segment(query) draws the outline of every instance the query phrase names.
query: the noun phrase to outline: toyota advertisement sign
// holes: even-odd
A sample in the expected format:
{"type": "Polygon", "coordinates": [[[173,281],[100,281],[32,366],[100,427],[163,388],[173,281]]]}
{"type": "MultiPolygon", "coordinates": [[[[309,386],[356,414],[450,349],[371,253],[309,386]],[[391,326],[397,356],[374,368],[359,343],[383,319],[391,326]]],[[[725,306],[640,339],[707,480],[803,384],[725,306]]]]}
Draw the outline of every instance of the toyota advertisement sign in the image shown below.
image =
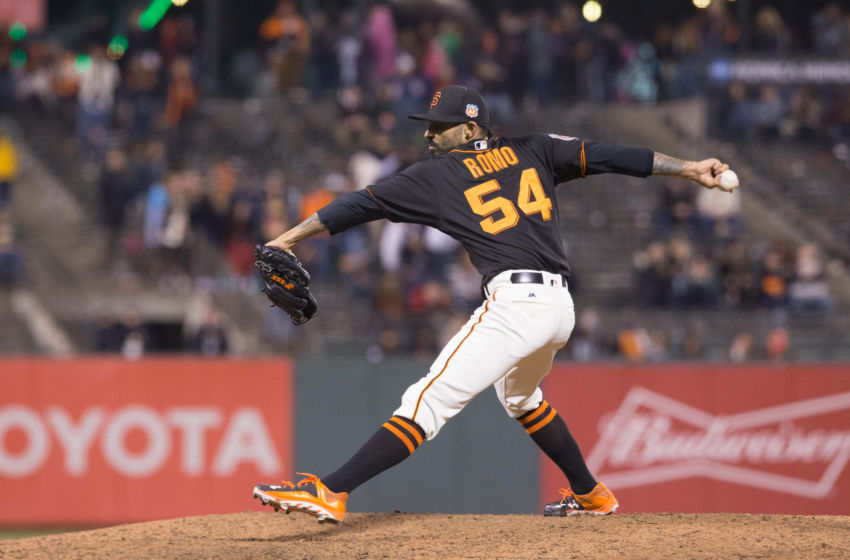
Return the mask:
{"type": "Polygon", "coordinates": [[[242,511],[251,507],[252,486],[258,482],[273,481],[292,471],[293,420],[292,369],[289,360],[243,361],[187,359],[148,359],[136,362],[111,358],[63,360],[2,360],[0,407],[0,524],[103,524],[202,514],[242,511]]]}

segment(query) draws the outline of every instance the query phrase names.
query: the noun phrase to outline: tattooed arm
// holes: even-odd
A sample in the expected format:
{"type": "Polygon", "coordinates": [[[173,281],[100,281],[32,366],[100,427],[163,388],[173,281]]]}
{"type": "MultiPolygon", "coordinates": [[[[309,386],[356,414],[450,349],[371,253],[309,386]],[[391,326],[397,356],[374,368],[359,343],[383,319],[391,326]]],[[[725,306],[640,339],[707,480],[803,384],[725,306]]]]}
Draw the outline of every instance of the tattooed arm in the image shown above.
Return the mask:
{"type": "Polygon", "coordinates": [[[699,161],[689,161],[675,158],[655,151],[653,165],[653,175],[662,175],[676,176],[692,180],[707,188],[714,188],[719,186],[719,175],[730,167],[715,158],[711,158],[699,161]]]}
{"type": "Polygon", "coordinates": [[[305,220],[287,231],[266,245],[274,246],[289,251],[296,244],[300,241],[329,230],[320,220],[317,213],[314,213],[305,220]]]}

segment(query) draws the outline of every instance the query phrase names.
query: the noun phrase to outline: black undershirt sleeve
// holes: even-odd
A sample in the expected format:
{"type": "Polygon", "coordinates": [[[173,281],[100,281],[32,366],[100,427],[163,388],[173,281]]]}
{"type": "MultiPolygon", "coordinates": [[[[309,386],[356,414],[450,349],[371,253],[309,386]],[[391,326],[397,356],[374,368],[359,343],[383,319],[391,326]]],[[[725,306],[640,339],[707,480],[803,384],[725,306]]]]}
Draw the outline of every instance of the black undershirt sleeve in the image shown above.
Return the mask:
{"type": "Polygon", "coordinates": [[[644,148],[639,148],[607,143],[585,142],[584,147],[586,158],[586,174],[614,173],[639,177],[646,177],[652,174],[654,151],[644,148]]]}
{"type": "Polygon", "coordinates": [[[317,212],[320,221],[328,229],[331,234],[335,234],[359,224],[387,217],[367,189],[361,190],[344,194],[317,212]]]}
{"type": "Polygon", "coordinates": [[[613,173],[641,177],[646,177],[652,174],[654,152],[648,149],[632,147],[616,144],[585,141],[576,138],[553,135],[540,136],[544,142],[550,143],[552,161],[557,183],[590,175],[605,173],[613,173]]]}

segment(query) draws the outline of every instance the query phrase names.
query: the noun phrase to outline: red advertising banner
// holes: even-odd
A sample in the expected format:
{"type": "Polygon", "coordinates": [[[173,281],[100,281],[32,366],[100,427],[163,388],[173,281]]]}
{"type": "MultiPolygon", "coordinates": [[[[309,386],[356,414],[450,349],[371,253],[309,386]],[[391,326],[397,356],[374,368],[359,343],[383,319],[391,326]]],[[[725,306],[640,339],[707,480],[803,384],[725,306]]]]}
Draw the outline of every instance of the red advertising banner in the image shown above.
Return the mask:
{"type": "MultiPolygon", "coordinates": [[[[544,396],[563,417],[583,451],[592,473],[615,493],[624,512],[729,512],[850,515],[850,365],[765,365],[751,366],[709,365],[601,366],[558,364],[544,383],[544,396]]],[[[546,458],[542,456],[541,499],[544,503],[558,497],[557,489],[567,485],[562,473],[546,458]]]]}
{"type": "Polygon", "coordinates": [[[184,516],[242,511],[252,506],[252,487],[259,482],[274,482],[291,474],[293,449],[293,368],[288,360],[147,359],[129,362],[119,358],[63,359],[0,359],[0,525],[38,525],[57,524],[96,525],[184,516]]]}

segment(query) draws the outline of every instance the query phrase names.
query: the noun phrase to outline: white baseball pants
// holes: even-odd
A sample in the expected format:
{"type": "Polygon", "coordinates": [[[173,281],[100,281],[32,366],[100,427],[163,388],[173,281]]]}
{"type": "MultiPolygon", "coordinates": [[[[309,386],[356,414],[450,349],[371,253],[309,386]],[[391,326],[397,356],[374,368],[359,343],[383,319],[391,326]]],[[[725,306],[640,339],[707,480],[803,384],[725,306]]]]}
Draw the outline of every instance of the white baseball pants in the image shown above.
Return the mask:
{"type": "Polygon", "coordinates": [[[447,344],[432,365],[428,374],[407,389],[403,396],[401,405],[393,414],[411,419],[423,429],[428,439],[433,439],[445,423],[477,395],[492,384],[495,388],[499,399],[510,417],[515,418],[536,408],[543,399],[539,384],[549,371],[555,354],[567,341],[575,323],[574,303],[568,289],[564,286],[560,275],[542,272],[543,284],[511,283],[511,273],[524,271],[508,270],[497,275],[486,286],[487,299],[471,316],[469,320],[447,344]]]}

